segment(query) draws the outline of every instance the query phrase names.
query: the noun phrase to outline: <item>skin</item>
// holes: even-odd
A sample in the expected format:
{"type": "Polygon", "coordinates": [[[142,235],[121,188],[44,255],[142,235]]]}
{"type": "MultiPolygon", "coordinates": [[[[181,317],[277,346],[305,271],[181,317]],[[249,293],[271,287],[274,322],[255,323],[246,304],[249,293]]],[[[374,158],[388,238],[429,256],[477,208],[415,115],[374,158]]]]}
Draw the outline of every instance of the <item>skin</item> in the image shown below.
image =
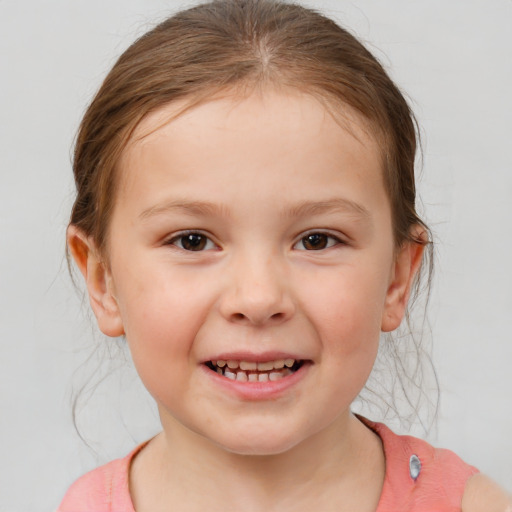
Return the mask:
{"type": "Polygon", "coordinates": [[[397,250],[393,241],[390,205],[383,184],[380,149],[355,114],[346,109],[349,131],[336,122],[314,98],[296,92],[268,91],[263,95],[217,98],[174,118],[182,104],[172,104],[149,116],[139,125],[121,160],[118,192],[109,231],[108,256],[98,254],[93,241],[71,226],[67,237],[71,250],[86,279],[91,302],[101,330],[109,336],[125,335],[140,377],[158,404],[163,430],[133,461],[130,478],[132,498],[138,511],[160,511],[173,504],[184,510],[225,510],[226,503],[235,510],[375,510],[383,482],[385,464],[380,440],[350,414],[350,404],[363,388],[376,356],[380,332],[394,330],[403,318],[410,287],[421,260],[422,245],[407,243],[397,250]],[[299,380],[270,399],[249,399],[220,384],[201,363],[225,352],[241,352],[256,356],[275,350],[310,362],[299,380]],[[183,229],[205,236],[204,250],[190,252],[183,244],[183,229]],[[307,250],[306,237],[316,232],[327,245],[321,250],[307,250]]]}

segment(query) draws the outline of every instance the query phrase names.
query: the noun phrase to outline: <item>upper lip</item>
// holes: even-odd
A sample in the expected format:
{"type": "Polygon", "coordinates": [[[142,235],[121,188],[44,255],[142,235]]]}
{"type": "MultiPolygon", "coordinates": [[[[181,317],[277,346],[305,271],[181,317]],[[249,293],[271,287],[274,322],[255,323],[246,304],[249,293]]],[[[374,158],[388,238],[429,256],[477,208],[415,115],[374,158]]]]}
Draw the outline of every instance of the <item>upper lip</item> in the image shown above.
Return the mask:
{"type": "Polygon", "coordinates": [[[229,360],[234,361],[261,362],[289,359],[293,359],[299,361],[309,359],[302,356],[296,355],[298,354],[281,351],[267,351],[260,353],[241,351],[237,351],[235,352],[223,352],[213,355],[201,362],[206,363],[210,361],[216,361],[220,360],[229,361],[229,360]]]}

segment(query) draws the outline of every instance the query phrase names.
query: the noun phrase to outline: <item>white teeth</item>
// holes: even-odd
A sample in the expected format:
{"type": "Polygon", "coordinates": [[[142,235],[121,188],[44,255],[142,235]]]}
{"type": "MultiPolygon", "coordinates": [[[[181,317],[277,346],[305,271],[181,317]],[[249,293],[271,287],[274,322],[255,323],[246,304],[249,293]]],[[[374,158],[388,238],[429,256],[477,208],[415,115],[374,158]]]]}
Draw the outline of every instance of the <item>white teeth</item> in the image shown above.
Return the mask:
{"type": "Polygon", "coordinates": [[[287,359],[260,362],[248,361],[224,360],[212,360],[213,367],[219,375],[222,375],[231,380],[236,380],[242,382],[260,382],[275,381],[294,373],[291,369],[297,360],[289,358],[287,359]],[[262,373],[250,373],[258,371],[262,373]]]}
{"type": "Polygon", "coordinates": [[[261,362],[257,363],[257,369],[260,371],[268,371],[273,369],[274,367],[274,363],[273,361],[270,361],[266,362],[261,362]]]}
{"type": "Polygon", "coordinates": [[[241,361],[239,367],[243,370],[256,370],[257,368],[257,363],[255,362],[241,361]]]}
{"type": "Polygon", "coordinates": [[[235,369],[239,368],[246,371],[253,371],[257,370],[262,371],[269,371],[273,369],[280,369],[286,366],[286,367],[291,368],[295,363],[295,359],[283,359],[279,360],[260,362],[257,363],[253,361],[219,360],[212,360],[213,365],[223,369],[226,366],[231,369],[235,369]]]}
{"type": "Polygon", "coordinates": [[[246,382],[248,381],[248,377],[246,373],[243,371],[239,371],[236,375],[236,379],[237,381],[246,382]]]}
{"type": "Polygon", "coordinates": [[[224,376],[232,380],[235,380],[237,376],[236,373],[233,373],[226,369],[224,372],[224,376]]]}

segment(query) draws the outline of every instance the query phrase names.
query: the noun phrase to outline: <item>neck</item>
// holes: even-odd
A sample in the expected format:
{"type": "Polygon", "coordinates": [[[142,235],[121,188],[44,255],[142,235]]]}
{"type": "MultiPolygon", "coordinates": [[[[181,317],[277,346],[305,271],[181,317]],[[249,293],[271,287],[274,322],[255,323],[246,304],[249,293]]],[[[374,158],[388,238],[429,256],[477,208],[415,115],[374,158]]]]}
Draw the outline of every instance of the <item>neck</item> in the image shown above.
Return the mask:
{"type": "MultiPolygon", "coordinates": [[[[232,509],[241,511],[266,510],[301,510],[301,507],[320,510],[331,509],[334,501],[344,505],[337,510],[351,509],[364,510],[361,501],[361,494],[368,496],[369,510],[376,506],[384,475],[384,462],[380,439],[348,412],[325,429],[283,453],[268,455],[242,455],[230,452],[182,426],[173,420],[164,423],[165,430],[142,451],[132,470],[132,489],[137,510],[144,510],[143,503],[150,503],[143,497],[149,484],[169,491],[169,497],[165,501],[168,507],[170,496],[182,503],[194,500],[197,507],[204,505],[201,500],[204,496],[210,504],[219,503],[219,510],[232,509]],[[373,485],[374,492],[368,492],[368,485],[373,485]],[[320,506],[323,499],[327,506],[320,506]]],[[[151,502],[152,510],[159,510],[158,504],[151,502]]],[[[161,491],[155,491],[155,496],[165,496],[161,491]]]]}

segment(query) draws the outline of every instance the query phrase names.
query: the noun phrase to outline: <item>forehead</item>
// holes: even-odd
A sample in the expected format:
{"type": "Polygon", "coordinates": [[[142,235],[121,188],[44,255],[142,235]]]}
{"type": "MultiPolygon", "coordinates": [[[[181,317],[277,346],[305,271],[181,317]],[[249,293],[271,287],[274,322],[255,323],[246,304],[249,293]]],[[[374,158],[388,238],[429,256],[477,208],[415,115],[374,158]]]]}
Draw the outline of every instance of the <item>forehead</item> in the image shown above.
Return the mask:
{"type": "Polygon", "coordinates": [[[301,122],[307,114],[314,113],[316,118],[323,120],[328,117],[330,122],[334,122],[365,144],[369,139],[381,146],[380,128],[376,126],[374,121],[370,121],[352,107],[339,99],[323,92],[318,92],[293,88],[277,84],[242,88],[242,86],[219,90],[208,95],[202,94],[174,101],[164,105],[145,116],[136,127],[129,140],[127,146],[129,148],[144,140],[148,136],[174,122],[174,127],[179,125],[175,122],[183,117],[186,123],[196,115],[190,115],[191,111],[201,110],[202,115],[218,116],[223,115],[236,120],[235,114],[249,116],[255,121],[255,113],[260,120],[264,118],[271,122],[278,120],[288,124],[288,132],[297,129],[305,130],[301,122]],[[257,104],[256,112],[252,107],[257,104]]]}
{"type": "Polygon", "coordinates": [[[299,185],[314,187],[322,182],[320,174],[321,169],[356,170],[364,182],[372,172],[374,185],[383,187],[379,144],[362,118],[347,106],[335,112],[325,103],[311,95],[292,90],[256,92],[246,96],[231,94],[219,95],[206,102],[194,103],[187,101],[173,102],[150,114],[137,126],[121,158],[119,169],[119,194],[126,195],[129,191],[143,186],[144,176],[157,174],[166,183],[183,181],[193,175],[196,180],[196,187],[215,187],[217,177],[225,179],[228,172],[231,184],[248,180],[269,185],[285,172],[292,181],[298,194],[303,193],[299,185]]]}

